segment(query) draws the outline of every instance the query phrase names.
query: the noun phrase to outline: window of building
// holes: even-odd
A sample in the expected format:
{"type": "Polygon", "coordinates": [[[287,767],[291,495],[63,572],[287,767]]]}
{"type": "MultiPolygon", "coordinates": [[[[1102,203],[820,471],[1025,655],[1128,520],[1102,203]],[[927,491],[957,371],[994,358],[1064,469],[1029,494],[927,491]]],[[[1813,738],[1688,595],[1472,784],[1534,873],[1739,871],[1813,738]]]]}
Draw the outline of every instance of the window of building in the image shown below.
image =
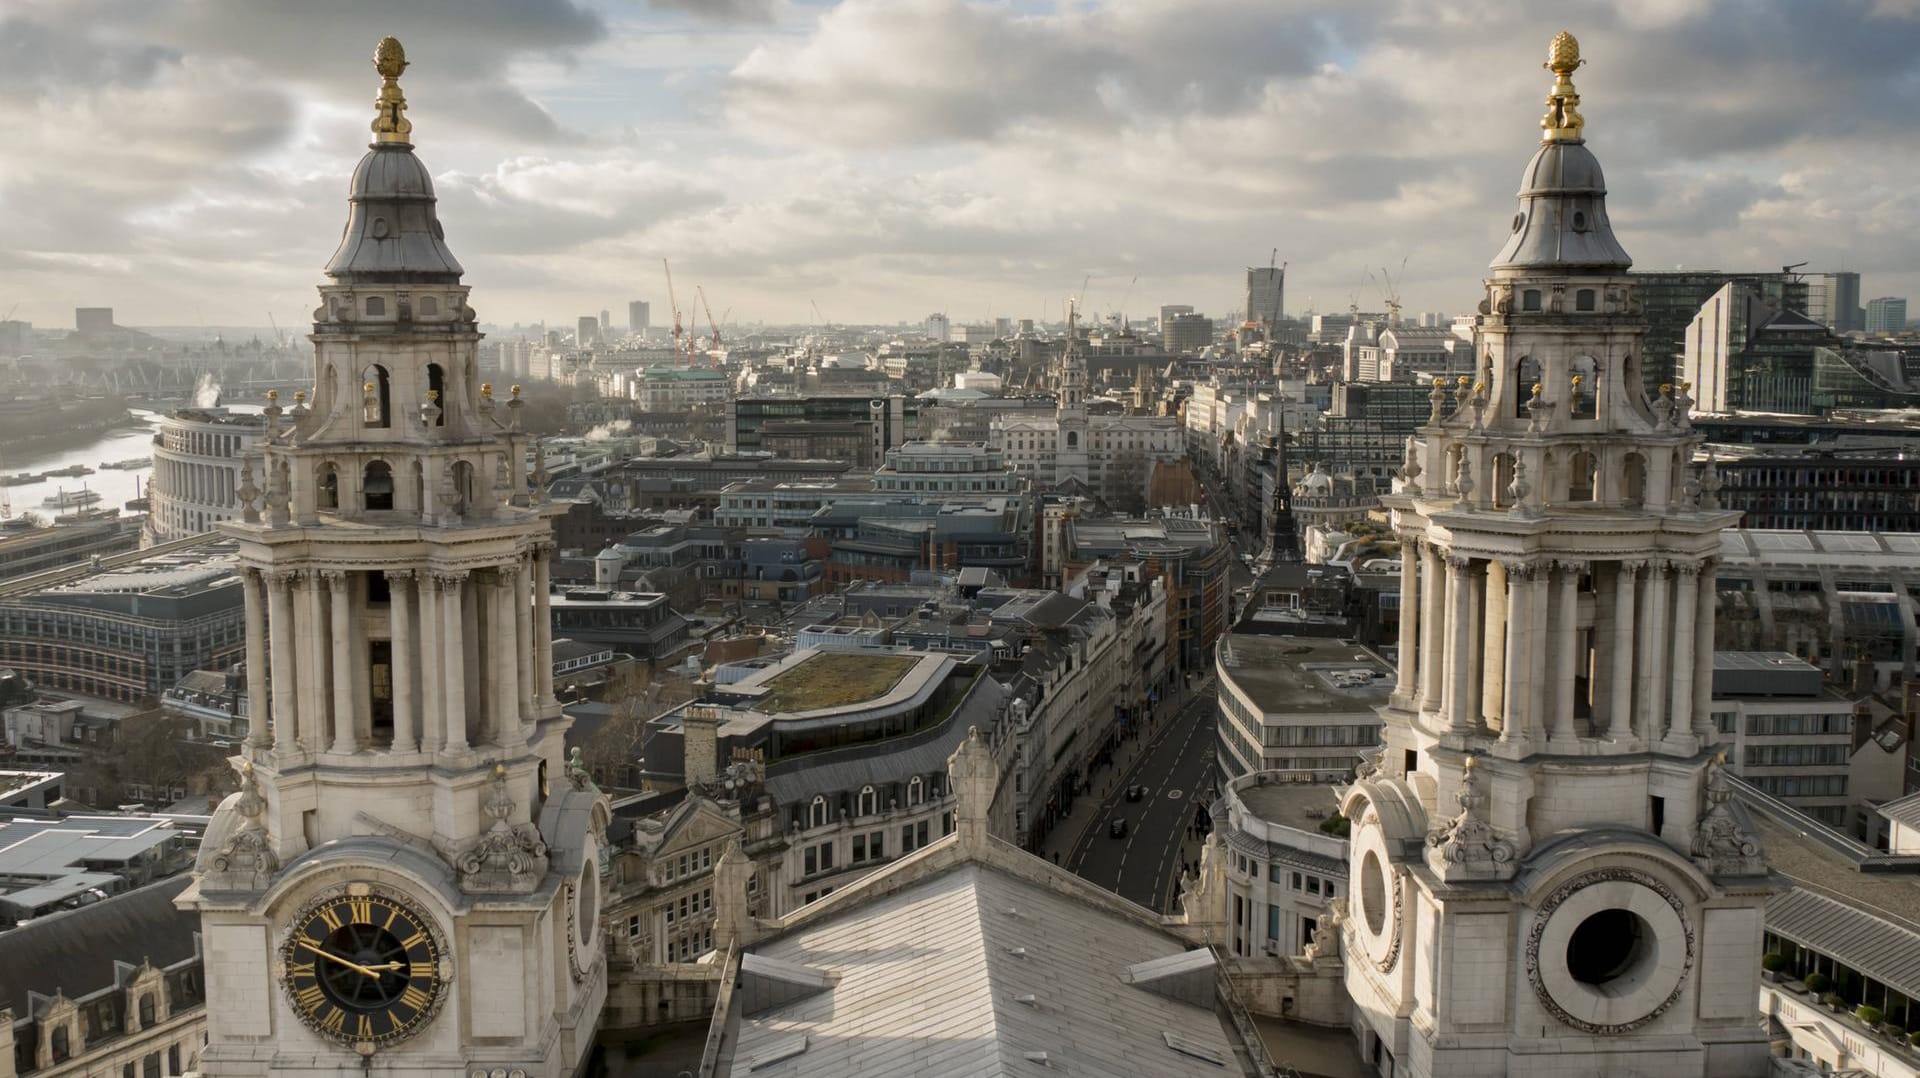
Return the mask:
{"type": "Polygon", "coordinates": [[[385,313],[385,307],[384,298],[379,296],[368,296],[364,302],[364,309],[367,316],[372,317],[383,317],[385,313]]]}
{"type": "Polygon", "coordinates": [[[913,807],[924,802],[924,785],[920,776],[914,776],[908,782],[908,804],[913,807]]]}
{"type": "MultiPolygon", "coordinates": [[[[1578,289],[1576,293],[1575,310],[1580,311],[1590,312],[1596,310],[1596,292],[1592,289],[1578,289]]],[[[1581,216],[1576,213],[1576,218],[1581,216]]]]}
{"type": "Polygon", "coordinates": [[[364,473],[362,491],[364,508],[368,511],[391,511],[394,507],[394,486],[390,466],[383,461],[373,461],[367,465],[364,473]]]}
{"type": "Polygon", "coordinates": [[[53,1062],[58,1063],[68,1060],[71,1056],[69,1031],[63,1023],[52,1030],[50,1041],[52,1058],[53,1062]]]}
{"type": "Polygon", "coordinates": [[[422,316],[436,316],[438,312],[438,302],[436,297],[430,296],[424,296],[419,298],[418,313],[422,316]]]}
{"type": "Polygon", "coordinates": [[[1525,289],[1522,296],[1522,311],[1537,312],[1541,310],[1542,292],[1537,289],[1525,289]]]}
{"type": "Polygon", "coordinates": [[[828,821],[828,806],[824,796],[816,795],[809,807],[809,827],[824,827],[828,821]]]}
{"type": "Polygon", "coordinates": [[[333,510],[338,508],[339,502],[338,474],[334,465],[330,462],[322,465],[318,480],[316,501],[319,508],[333,510]]]}
{"type": "Polygon", "coordinates": [[[179,1045],[170,1045],[167,1051],[168,1073],[176,1076],[182,1074],[179,1045]]]}
{"type": "Polygon", "coordinates": [[[137,1008],[140,1027],[144,1029],[150,1027],[156,1023],[156,1000],[153,992],[142,993],[139,998],[137,1008]]]}
{"type": "Polygon", "coordinates": [[[162,1078],[162,1064],[161,1057],[158,1051],[147,1055],[142,1062],[142,1070],[143,1078],[162,1078]]]}
{"type": "Polygon", "coordinates": [[[871,786],[864,786],[858,796],[858,813],[862,816],[871,816],[878,811],[876,790],[871,786]]]}

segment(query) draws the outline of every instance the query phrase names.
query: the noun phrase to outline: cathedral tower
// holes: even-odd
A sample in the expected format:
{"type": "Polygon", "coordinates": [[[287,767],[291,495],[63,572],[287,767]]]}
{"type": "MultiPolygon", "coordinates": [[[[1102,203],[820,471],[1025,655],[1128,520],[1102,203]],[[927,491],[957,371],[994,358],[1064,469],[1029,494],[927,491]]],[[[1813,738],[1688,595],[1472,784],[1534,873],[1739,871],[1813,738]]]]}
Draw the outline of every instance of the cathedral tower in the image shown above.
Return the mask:
{"type": "Polygon", "coordinates": [[[1685,384],[1645,396],[1640,367],[1645,326],[1626,254],[1609,228],[1601,168],[1585,142],[1572,75],[1581,62],[1576,40],[1561,33],[1550,46],[1551,88],[1540,147],[1525,170],[1508,240],[1493,262],[1476,323],[1477,376],[1433,388],[1430,419],[1409,442],[1402,491],[1383,499],[1394,511],[1403,556],[1397,691],[1384,711],[1384,749],[1342,798],[1352,829],[1346,976],[1365,1053],[1411,1075],[1644,1074],[1717,1076],[1764,1072],[1767,1040],[1755,1017],[1764,900],[1771,887],[1758,848],[1722,783],[1709,705],[1718,538],[1739,514],[1718,509],[1712,472],[1697,466],[1685,384]]]}
{"type": "Polygon", "coordinates": [[[246,598],[247,655],[252,723],[241,757],[242,791],[222,804],[206,834],[195,884],[180,901],[201,913],[207,958],[209,1037],[202,1070],[211,1075],[371,1072],[567,1076],[584,1059],[606,989],[598,926],[598,851],[607,811],[598,791],[562,757],[566,722],[553,695],[548,589],[552,513],[525,472],[518,386],[504,402],[476,378],[477,320],[439,220],[429,172],[414,154],[399,78],[408,61],[390,37],[378,43],[375,140],[351,177],[348,220],[314,313],[315,382],[288,410],[271,401],[263,459],[243,472],[242,519],[222,526],[239,543],[246,598]]]}

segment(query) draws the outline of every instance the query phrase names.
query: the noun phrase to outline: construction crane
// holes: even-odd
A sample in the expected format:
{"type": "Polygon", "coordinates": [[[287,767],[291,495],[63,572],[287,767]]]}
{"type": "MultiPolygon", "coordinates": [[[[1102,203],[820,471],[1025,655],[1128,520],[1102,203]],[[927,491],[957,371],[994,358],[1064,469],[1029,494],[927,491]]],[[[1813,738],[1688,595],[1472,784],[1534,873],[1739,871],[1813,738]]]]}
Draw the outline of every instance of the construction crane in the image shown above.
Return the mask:
{"type": "Polygon", "coordinates": [[[672,335],[674,355],[677,361],[681,356],[681,351],[683,331],[681,312],[673,286],[669,261],[663,257],[663,269],[665,273],[673,319],[672,335]]]}
{"type": "Polygon", "coordinates": [[[1126,306],[1139,277],[1136,273],[1131,279],[1128,286],[1123,295],[1119,308],[1120,324],[1123,331],[1127,329],[1126,306]]]}
{"type": "Polygon", "coordinates": [[[710,306],[704,293],[703,286],[696,285],[696,294],[700,301],[704,312],[709,322],[711,334],[711,350],[716,353],[722,348],[722,337],[718,325],[713,318],[710,306]]]}
{"type": "MultiPolygon", "coordinates": [[[[1381,270],[1384,285],[1381,289],[1388,313],[1388,321],[1390,325],[1399,325],[1401,306],[1396,284],[1385,266],[1381,270]]],[[[1404,256],[1400,271],[1404,278],[1404,270],[1408,259],[1404,256]]]]}
{"type": "Polygon", "coordinates": [[[830,324],[821,311],[816,302],[810,299],[810,305],[814,314],[816,323],[822,330],[830,328],[830,324]]]}

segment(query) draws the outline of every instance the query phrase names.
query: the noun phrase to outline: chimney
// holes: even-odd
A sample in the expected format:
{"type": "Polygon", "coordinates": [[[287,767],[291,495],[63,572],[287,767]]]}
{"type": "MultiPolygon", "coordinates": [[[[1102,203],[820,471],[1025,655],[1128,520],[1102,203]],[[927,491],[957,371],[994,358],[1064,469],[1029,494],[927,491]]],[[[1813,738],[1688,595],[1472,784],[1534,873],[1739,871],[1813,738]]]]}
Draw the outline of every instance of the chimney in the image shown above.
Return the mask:
{"type": "Polygon", "coordinates": [[[684,764],[684,781],[688,788],[705,787],[713,782],[717,774],[717,729],[721,720],[719,709],[706,705],[691,705],[682,714],[684,764]]]}
{"type": "Polygon", "coordinates": [[[1855,659],[1852,668],[1852,694],[1861,697],[1871,695],[1874,687],[1873,664],[1869,658],[1863,656],[1855,659]]]}

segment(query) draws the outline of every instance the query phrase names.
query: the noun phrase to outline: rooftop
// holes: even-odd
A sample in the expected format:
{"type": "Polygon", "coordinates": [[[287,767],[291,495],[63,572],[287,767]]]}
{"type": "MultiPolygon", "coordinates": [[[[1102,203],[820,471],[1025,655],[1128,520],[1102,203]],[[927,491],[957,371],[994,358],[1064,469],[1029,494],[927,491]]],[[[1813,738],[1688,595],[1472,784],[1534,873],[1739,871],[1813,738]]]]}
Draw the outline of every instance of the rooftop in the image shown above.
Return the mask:
{"type": "MultiPolygon", "coordinates": [[[[1338,805],[1334,786],[1307,782],[1257,781],[1234,784],[1236,794],[1249,811],[1261,821],[1317,833],[1325,821],[1338,813],[1338,805]]],[[[1273,772],[1257,772],[1247,778],[1259,778],[1278,774],[1273,772]]]]}
{"type": "Polygon", "coordinates": [[[1222,638],[1218,651],[1220,671],[1265,714],[1281,716],[1350,715],[1362,712],[1370,716],[1376,707],[1387,703],[1395,678],[1386,662],[1362,645],[1346,641],[1306,637],[1231,633],[1222,638]]]}
{"type": "Polygon", "coordinates": [[[872,653],[867,651],[816,651],[803,660],[776,673],[761,683],[769,692],[761,698],[757,709],[767,713],[796,713],[858,704],[885,695],[920,661],[920,657],[872,653]]]}

